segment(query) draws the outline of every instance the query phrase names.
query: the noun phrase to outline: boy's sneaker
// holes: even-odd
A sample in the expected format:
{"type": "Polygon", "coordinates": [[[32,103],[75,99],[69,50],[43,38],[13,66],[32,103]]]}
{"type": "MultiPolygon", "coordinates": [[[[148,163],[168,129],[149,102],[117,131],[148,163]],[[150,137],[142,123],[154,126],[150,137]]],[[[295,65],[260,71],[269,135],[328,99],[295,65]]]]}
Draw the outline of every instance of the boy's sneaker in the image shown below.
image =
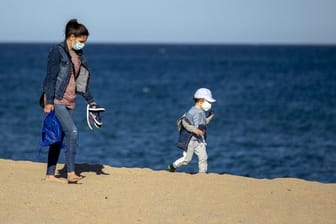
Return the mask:
{"type": "Polygon", "coordinates": [[[176,168],[172,165],[174,164],[170,164],[169,166],[168,164],[168,171],[171,172],[175,172],[176,168]]]}

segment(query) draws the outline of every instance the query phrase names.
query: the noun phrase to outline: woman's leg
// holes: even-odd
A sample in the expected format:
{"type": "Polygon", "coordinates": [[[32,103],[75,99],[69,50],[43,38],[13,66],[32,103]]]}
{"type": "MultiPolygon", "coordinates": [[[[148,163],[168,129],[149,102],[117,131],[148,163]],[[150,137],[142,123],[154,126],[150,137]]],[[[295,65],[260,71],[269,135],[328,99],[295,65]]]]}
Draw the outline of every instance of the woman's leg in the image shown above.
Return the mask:
{"type": "Polygon", "coordinates": [[[65,152],[65,156],[66,164],[68,175],[68,179],[72,177],[79,177],[74,174],[75,168],[75,160],[76,152],[78,137],[77,129],[72,118],[72,111],[68,109],[63,105],[59,104],[55,104],[55,112],[57,117],[61,124],[63,130],[64,136],[65,152]]]}
{"type": "Polygon", "coordinates": [[[47,170],[46,175],[49,176],[53,176],[55,175],[56,167],[60,153],[62,143],[60,142],[53,143],[55,144],[50,145],[48,153],[48,159],[47,170]]]}

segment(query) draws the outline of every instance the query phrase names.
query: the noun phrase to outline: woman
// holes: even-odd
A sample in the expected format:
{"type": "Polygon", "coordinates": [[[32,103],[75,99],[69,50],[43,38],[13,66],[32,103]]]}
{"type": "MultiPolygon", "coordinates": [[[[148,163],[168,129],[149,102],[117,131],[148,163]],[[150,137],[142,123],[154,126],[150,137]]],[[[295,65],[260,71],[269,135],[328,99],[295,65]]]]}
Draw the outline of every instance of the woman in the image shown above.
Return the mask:
{"type": "MultiPolygon", "coordinates": [[[[82,50],[88,38],[89,33],[86,27],[82,24],[78,23],[76,19],[72,19],[67,24],[65,30],[65,38],[64,42],[58,44],[50,50],[48,57],[47,73],[43,84],[44,108],[44,112],[48,113],[54,110],[63,130],[64,143],[65,149],[65,162],[67,170],[67,179],[68,183],[76,183],[82,178],[75,173],[75,159],[78,136],[77,129],[72,118],[72,112],[75,106],[76,93],[80,93],[91,107],[95,107],[96,103],[90,93],[88,86],[89,85],[90,73],[82,50]]],[[[46,176],[46,181],[52,181],[63,182],[55,176],[56,167],[63,142],[59,142],[49,146],[48,161],[46,176]]]]}

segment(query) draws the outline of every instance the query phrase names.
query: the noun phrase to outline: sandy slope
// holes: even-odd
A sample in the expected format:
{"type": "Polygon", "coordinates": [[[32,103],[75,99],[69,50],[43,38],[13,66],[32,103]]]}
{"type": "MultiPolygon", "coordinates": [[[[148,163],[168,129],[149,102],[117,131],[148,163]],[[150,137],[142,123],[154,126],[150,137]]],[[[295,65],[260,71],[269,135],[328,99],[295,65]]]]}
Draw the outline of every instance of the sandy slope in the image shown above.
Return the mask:
{"type": "MultiPolygon", "coordinates": [[[[72,185],[57,183],[48,183],[41,180],[44,176],[46,164],[18,161],[0,160],[0,224],[23,223],[85,223],[90,224],[97,223],[147,223],[172,223],[177,224],[196,223],[270,223],[309,223],[320,224],[336,223],[336,184],[324,184],[296,179],[286,179],[262,180],[228,175],[206,174],[191,175],[182,173],[169,173],[165,171],[154,171],[147,169],[114,168],[100,165],[77,165],[78,172],[85,177],[80,185],[72,185]]],[[[57,168],[62,169],[62,165],[57,168]]]]}

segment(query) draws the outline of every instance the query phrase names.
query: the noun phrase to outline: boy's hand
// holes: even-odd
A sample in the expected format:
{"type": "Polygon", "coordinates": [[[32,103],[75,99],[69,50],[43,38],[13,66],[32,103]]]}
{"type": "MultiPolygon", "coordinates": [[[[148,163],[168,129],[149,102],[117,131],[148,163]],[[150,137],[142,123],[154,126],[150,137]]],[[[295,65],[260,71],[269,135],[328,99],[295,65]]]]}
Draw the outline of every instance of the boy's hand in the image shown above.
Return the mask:
{"type": "Polygon", "coordinates": [[[208,118],[212,117],[211,118],[211,120],[214,115],[214,111],[212,110],[210,110],[207,117],[208,118]]]}
{"type": "Polygon", "coordinates": [[[213,113],[209,115],[208,118],[212,119],[214,117],[214,113],[213,113]]]}
{"type": "Polygon", "coordinates": [[[196,129],[196,131],[195,129],[193,133],[197,135],[198,136],[204,135],[203,134],[203,133],[200,129],[196,129]]]}

